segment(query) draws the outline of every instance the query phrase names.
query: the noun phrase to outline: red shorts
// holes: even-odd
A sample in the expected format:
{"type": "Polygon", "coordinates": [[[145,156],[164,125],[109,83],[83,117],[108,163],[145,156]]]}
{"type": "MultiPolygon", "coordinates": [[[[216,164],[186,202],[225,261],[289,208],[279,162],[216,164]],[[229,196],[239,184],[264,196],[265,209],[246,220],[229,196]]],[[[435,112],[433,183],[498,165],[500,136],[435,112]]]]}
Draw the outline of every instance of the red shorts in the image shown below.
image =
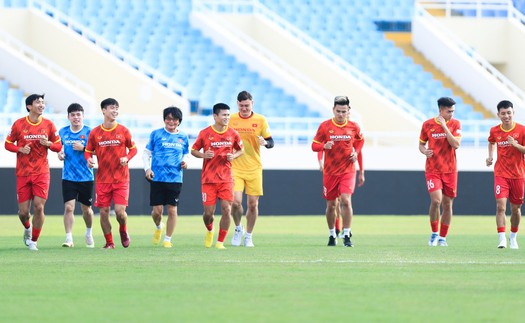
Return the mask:
{"type": "Polygon", "coordinates": [[[46,173],[42,174],[25,176],[17,176],[17,197],[18,203],[22,203],[32,199],[36,196],[47,200],[50,183],[50,173],[46,173]]]}
{"type": "Polygon", "coordinates": [[[229,201],[233,202],[234,198],[233,188],[234,186],[233,182],[226,183],[208,183],[202,184],[202,197],[203,205],[207,206],[214,205],[216,202],[217,198],[222,200],[229,201]]]}
{"type": "Polygon", "coordinates": [[[94,205],[99,208],[111,206],[111,202],[113,199],[113,203],[121,205],[128,206],[129,190],[129,182],[122,182],[118,183],[96,183],[95,196],[95,201],[94,205]]]}
{"type": "Polygon", "coordinates": [[[323,197],[327,200],[334,200],[342,194],[353,194],[355,188],[356,178],[356,172],[352,172],[341,175],[332,175],[324,174],[323,179],[323,197]]]}
{"type": "Polygon", "coordinates": [[[524,200],[525,188],[524,189],[525,179],[510,179],[502,177],[496,176],[494,178],[494,194],[496,199],[509,198],[510,203],[518,205],[522,205],[524,200]]]}
{"type": "Polygon", "coordinates": [[[426,180],[428,192],[433,192],[438,190],[442,190],[443,195],[453,198],[457,197],[457,172],[452,173],[436,174],[431,174],[425,173],[426,180]]]}

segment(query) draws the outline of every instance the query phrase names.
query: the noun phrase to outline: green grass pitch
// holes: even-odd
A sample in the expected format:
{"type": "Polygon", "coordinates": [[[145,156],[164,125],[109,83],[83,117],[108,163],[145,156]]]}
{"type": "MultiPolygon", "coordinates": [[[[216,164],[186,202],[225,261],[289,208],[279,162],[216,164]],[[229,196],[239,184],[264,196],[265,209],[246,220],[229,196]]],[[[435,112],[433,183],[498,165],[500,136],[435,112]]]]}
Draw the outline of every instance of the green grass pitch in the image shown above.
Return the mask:
{"type": "Polygon", "coordinates": [[[207,249],[203,247],[204,227],[200,216],[180,216],[171,249],[152,246],[153,223],[149,216],[129,217],[128,226],[132,240],[130,248],[124,250],[119,243],[116,220],[112,217],[113,232],[117,242],[115,250],[102,250],[103,238],[97,217],[94,227],[96,249],[87,249],[83,243],[84,223],[77,214],[74,232],[76,248],[61,248],[64,238],[62,216],[47,216],[37,252],[29,252],[22,242],[22,227],[16,216],[0,216],[0,321],[7,322],[254,322],[416,322],[430,321],[457,322],[521,322],[525,314],[523,295],[525,288],[525,238],[517,241],[523,245],[519,250],[499,249],[494,217],[454,216],[448,239],[449,247],[428,247],[429,225],[427,216],[354,216],[353,228],[355,248],[344,248],[340,240],[336,248],[326,246],[328,236],[324,216],[260,217],[254,235],[255,248],[230,247],[231,229],[226,241],[227,250],[207,249]]]}

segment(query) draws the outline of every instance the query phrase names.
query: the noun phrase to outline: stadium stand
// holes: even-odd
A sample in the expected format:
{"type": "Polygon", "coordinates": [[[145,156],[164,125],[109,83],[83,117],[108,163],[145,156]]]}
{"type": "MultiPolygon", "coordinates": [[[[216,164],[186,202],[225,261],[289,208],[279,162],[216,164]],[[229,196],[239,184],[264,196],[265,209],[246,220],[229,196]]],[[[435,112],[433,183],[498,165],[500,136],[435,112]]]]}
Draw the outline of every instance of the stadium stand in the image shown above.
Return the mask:
{"type": "Polygon", "coordinates": [[[379,27],[394,27],[396,31],[400,31],[398,25],[407,26],[413,13],[413,1],[407,0],[384,1],[380,0],[343,2],[339,0],[329,0],[322,3],[297,1],[284,2],[276,0],[261,0],[262,3],[292,23],[351,64],[412,105],[419,108],[427,115],[433,115],[435,111],[435,98],[441,96],[451,96],[458,102],[457,117],[461,119],[467,118],[483,119],[482,113],[473,110],[472,105],[464,104],[462,98],[454,95],[451,89],[444,87],[442,83],[412,61],[410,57],[405,56],[402,50],[395,46],[393,42],[385,38],[383,31],[379,27]],[[334,21],[334,15],[341,18],[334,21]],[[334,39],[333,35],[341,35],[334,39]],[[350,19],[343,19],[346,15],[350,19]]]}
{"type": "Polygon", "coordinates": [[[295,99],[250,70],[246,65],[239,63],[230,55],[225,54],[223,50],[190,26],[188,19],[191,8],[191,0],[170,1],[166,0],[153,2],[116,0],[101,1],[71,0],[47,0],[48,3],[144,62],[187,88],[187,95],[190,101],[199,103],[193,105],[192,112],[203,115],[210,114],[212,105],[217,102],[235,103],[235,94],[244,89],[252,89],[253,96],[262,98],[264,94],[272,93],[272,100],[262,100],[257,102],[261,112],[277,116],[288,114],[299,117],[306,115],[313,117],[319,116],[317,112],[309,111],[305,105],[298,103],[295,99]],[[282,102],[286,102],[286,109],[282,109],[282,102]]]}
{"type": "MultiPolygon", "coordinates": [[[[234,58],[190,26],[188,19],[192,6],[191,0],[161,0],[157,1],[131,0],[44,0],[48,3],[142,61],[185,86],[190,99],[195,102],[192,112],[206,116],[215,102],[223,101],[235,105],[235,94],[240,90],[249,89],[257,99],[257,110],[273,117],[319,117],[319,113],[309,109],[294,98],[234,58]]],[[[360,70],[429,116],[435,115],[435,98],[439,96],[453,96],[458,103],[457,118],[478,121],[484,117],[445,86],[417,64],[390,40],[385,39],[384,31],[410,32],[410,23],[413,12],[413,0],[357,0],[349,2],[340,0],[310,1],[296,0],[287,1],[260,0],[260,2],[299,28],[360,70]]],[[[23,92],[9,88],[3,92],[4,82],[0,88],[0,110],[14,112],[23,92]]],[[[4,7],[24,7],[29,3],[24,0],[2,0],[4,7]]],[[[517,8],[525,8],[525,1],[514,1],[517,8]]],[[[487,14],[501,18],[501,12],[495,11],[487,14]]]]}

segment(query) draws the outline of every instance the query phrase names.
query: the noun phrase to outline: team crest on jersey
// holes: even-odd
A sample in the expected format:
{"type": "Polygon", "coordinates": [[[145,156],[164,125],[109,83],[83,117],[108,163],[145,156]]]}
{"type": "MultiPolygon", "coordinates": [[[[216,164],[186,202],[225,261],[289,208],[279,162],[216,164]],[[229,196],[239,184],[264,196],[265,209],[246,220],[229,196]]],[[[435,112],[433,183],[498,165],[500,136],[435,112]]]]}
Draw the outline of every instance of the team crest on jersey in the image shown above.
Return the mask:
{"type": "Polygon", "coordinates": [[[252,123],[252,127],[257,128],[258,126],[255,122],[253,125],[252,123]]]}
{"type": "Polygon", "coordinates": [[[211,141],[213,141],[214,137],[212,136],[211,135],[208,139],[211,141]]]}
{"type": "Polygon", "coordinates": [[[98,140],[102,139],[102,136],[98,136],[97,138],[98,140]]]}
{"type": "Polygon", "coordinates": [[[82,135],[81,134],[80,139],[85,139],[85,137],[86,136],[82,135]]]}
{"type": "Polygon", "coordinates": [[[227,137],[226,140],[231,141],[233,139],[231,137],[227,137]]]}
{"type": "Polygon", "coordinates": [[[40,132],[42,134],[46,134],[46,130],[45,129],[41,129],[40,132]]]}
{"type": "Polygon", "coordinates": [[[331,129],[327,132],[331,133],[335,132],[331,129]]]}
{"type": "Polygon", "coordinates": [[[430,129],[431,132],[435,132],[435,129],[433,128],[430,129]]]}
{"type": "Polygon", "coordinates": [[[122,139],[122,136],[120,134],[116,134],[116,139],[122,139]]]}
{"type": "Polygon", "coordinates": [[[28,132],[28,129],[24,129],[23,132],[26,133],[28,132]]]}

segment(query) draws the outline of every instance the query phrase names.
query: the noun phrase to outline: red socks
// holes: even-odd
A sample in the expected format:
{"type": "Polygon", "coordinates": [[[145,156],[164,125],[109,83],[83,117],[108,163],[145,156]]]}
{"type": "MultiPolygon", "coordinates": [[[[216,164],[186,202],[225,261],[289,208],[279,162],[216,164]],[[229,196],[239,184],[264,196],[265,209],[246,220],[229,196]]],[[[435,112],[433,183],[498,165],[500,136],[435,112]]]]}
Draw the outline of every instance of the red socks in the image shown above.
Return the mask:
{"type": "Polygon", "coordinates": [[[35,242],[38,240],[40,234],[42,229],[37,229],[33,227],[32,230],[32,236],[31,240],[35,242]]]}
{"type": "Polygon", "coordinates": [[[224,242],[226,236],[228,232],[228,230],[220,229],[219,232],[217,241],[220,242],[224,242]]]}
{"type": "Polygon", "coordinates": [[[448,225],[441,223],[440,231],[439,235],[441,236],[439,237],[445,237],[447,236],[450,225],[448,225]]]}
{"type": "Polygon", "coordinates": [[[342,222],[340,217],[336,217],[335,224],[335,229],[339,231],[339,233],[342,229],[342,222]]]}
{"type": "Polygon", "coordinates": [[[115,243],[113,241],[112,235],[111,231],[110,233],[104,235],[106,242],[107,245],[115,243]]]}
{"type": "Polygon", "coordinates": [[[433,232],[438,232],[439,222],[440,221],[433,221],[435,222],[430,222],[431,230],[433,232]]]}
{"type": "Polygon", "coordinates": [[[125,223],[124,225],[120,225],[119,228],[119,232],[126,232],[127,230],[127,226],[125,223]]]}

